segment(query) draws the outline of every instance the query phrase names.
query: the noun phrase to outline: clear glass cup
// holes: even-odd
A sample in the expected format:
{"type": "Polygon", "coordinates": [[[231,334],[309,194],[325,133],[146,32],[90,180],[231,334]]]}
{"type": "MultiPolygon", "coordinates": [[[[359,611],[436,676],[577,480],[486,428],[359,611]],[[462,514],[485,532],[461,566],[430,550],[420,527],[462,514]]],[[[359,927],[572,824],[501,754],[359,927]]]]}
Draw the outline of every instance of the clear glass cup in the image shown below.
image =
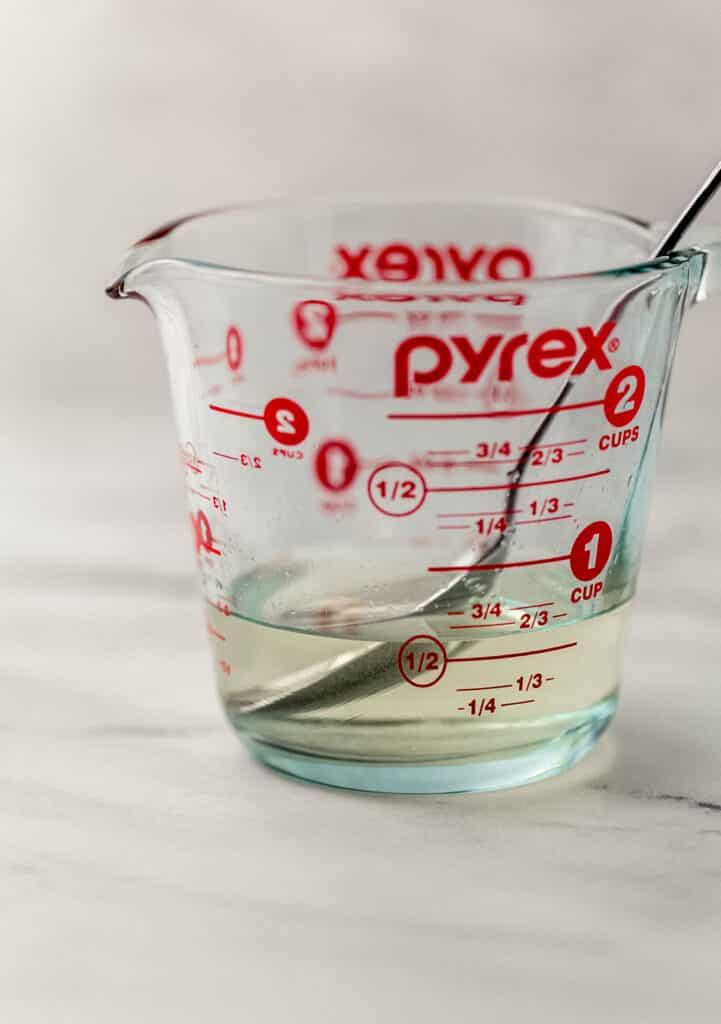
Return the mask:
{"type": "Polygon", "coordinates": [[[719,250],[695,247],[649,262],[655,232],[649,225],[615,214],[560,205],[402,200],[257,204],[190,217],[155,231],[130,251],[109,295],[144,299],[156,316],[166,351],[191,519],[220,694],[229,720],[254,754],[273,767],[305,779],[357,789],[423,792],[493,789],[541,778],[564,769],[589,750],[612,717],[617,703],[623,631],[636,579],[662,413],[682,314],[712,289],[719,250]]]}

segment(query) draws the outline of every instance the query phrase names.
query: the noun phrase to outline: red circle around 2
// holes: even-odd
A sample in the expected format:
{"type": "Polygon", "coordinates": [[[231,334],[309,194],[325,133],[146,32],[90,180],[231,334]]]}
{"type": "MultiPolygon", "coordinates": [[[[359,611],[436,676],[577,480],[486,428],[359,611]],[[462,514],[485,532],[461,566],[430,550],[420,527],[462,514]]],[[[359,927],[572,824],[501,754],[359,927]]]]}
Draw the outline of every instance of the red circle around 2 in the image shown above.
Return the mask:
{"type": "Polygon", "coordinates": [[[604,412],[607,420],[612,426],[623,427],[627,425],[635,418],[638,413],[644,398],[646,383],[645,373],[639,365],[630,365],[619,371],[609,383],[603,400],[604,412]]]}
{"type": "Polygon", "coordinates": [[[423,475],[410,465],[400,462],[389,462],[376,468],[368,479],[367,492],[371,502],[377,510],[388,516],[399,517],[407,516],[418,510],[424,502],[427,494],[427,486],[423,475]]]}
{"type": "Polygon", "coordinates": [[[266,428],[273,439],[281,444],[294,446],[302,443],[308,435],[310,426],[308,416],[302,407],[291,399],[284,397],[278,397],[269,401],[265,407],[263,417],[266,428]]]}
{"type": "Polygon", "coordinates": [[[605,568],[608,563],[613,545],[613,532],[608,522],[599,520],[589,524],[582,529],[575,539],[570,552],[570,565],[573,575],[578,579],[584,582],[590,581],[599,575],[605,568]]]}
{"type": "Polygon", "coordinates": [[[230,325],[226,333],[226,361],[231,371],[236,372],[241,366],[243,354],[243,345],[241,333],[235,325],[230,325]]]}
{"type": "Polygon", "coordinates": [[[399,671],[405,681],[416,688],[428,688],[438,683],[446,672],[448,662],[446,649],[438,639],[430,635],[420,634],[409,638],[400,646],[397,659],[399,671]],[[427,673],[431,673],[430,678],[425,678],[427,673]],[[419,681],[419,677],[424,677],[424,681],[419,681]]]}
{"type": "Polygon", "coordinates": [[[337,323],[337,315],[334,306],[328,302],[321,300],[304,300],[295,305],[292,312],[292,322],[299,340],[312,349],[321,350],[327,347],[332,339],[337,323]]]}
{"type": "Polygon", "coordinates": [[[341,439],[329,439],[318,448],[315,459],[315,474],[321,485],[328,490],[336,493],[344,490],[351,486],[357,474],[359,467],[359,462],[355,450],[349,442],[341,439]]]}

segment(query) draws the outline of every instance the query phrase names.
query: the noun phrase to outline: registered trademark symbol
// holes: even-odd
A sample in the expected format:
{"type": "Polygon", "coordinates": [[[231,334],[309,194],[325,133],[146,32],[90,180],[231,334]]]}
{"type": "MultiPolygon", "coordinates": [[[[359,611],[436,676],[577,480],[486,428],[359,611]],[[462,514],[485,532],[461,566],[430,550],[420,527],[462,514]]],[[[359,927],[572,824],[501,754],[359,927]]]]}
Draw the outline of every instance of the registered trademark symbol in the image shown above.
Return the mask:
{"type": "Polygon", "coordinates": [[[608,345],[608,349],[611,353],[617,351],[620,346],[620,340],[616,337],[614,337],[609,340],[608,345]]]}

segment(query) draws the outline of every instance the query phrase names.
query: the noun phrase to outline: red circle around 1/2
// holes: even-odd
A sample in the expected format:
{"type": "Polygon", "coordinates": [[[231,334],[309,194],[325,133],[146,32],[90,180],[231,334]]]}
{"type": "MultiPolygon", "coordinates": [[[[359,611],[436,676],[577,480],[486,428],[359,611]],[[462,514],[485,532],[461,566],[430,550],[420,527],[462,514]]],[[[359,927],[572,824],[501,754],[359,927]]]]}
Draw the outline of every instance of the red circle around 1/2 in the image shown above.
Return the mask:
{"type": "Polygon", "coordinates": [[[376,468],[368,479],[367,490],[370,501],[382,514],[395,517],[404,517],[417,511],[424,503],[427,493],[426,481],[421,473],[410,465],[400,462],[390,462],[376,468]]]}
{"type": "Polygon", "coordinates": [[[645,374],[642,368],[637,365],[630,365],[619,371],[609,383],[603,400],[604,412],[607,420],[612,426],[623,427],[629,424],[637,415],[643,401],[646,383],[645,374]]]}
{"type": "Polygon", "coordinates": [[[243,345],[241,333],[235,325],[230,325],[226,333],[226,361],[231,371],[236,372],[241,366],[243,354],[243,345]]]}
{"type": "Polygon", "coordinates": [[[608,522],[599,520],[589,524],[580,531],[572,546],[570,554],[570,565],[573,575],[578,579],[584,582],[592,580],[604,570],[609,560],[613,545],[613,532],[608,522]]]}
{"type": "Polygon", "coordinates": [[[419,634],[411,637],[402,644],[398,652],[398,668],[405,681],[416,688],[428,688],[438,683],[446,672],[448,662],[446,649],[438,639],[430,635],[419,634]]]}
{"type": "Polygon", "coordinates": [[[304,300],[295,305],[292,312],[292,322],[297,335],[301,342],[313,349],[322,350],[330,344],[337,322],[337,315],[334,306],[328,302],[321,300],[304,300]]]}
{"type": "Polygon", "coordinates": [[[264,410],[263,417],[266,428],[273,439],[281,444],[292,446],[300,444],[305,440],[309,432],[309,419],[303,408],[293,400],[285,397],[278,397],[269,401],[264,410]]]}
{"type": "Polygon", "coordinates": [[[341,439],[330,439],[322,444],[317,451],[315,459],[315,471],[317,479],[323,487],[332,492],[340,492],[351,486],[357,474],[359,467],[359,463],[355,450],[349,442],[341,439]]]}

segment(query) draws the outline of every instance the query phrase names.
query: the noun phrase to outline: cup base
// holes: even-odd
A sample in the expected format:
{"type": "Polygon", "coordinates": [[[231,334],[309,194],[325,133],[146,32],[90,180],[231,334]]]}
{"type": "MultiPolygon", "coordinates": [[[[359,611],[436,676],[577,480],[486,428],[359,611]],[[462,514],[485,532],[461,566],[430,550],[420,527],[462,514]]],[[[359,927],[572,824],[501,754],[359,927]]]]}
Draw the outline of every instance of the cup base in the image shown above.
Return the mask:
{"type": "Polygon", "coordinates": [[[408,763],[404,764],[335,759],[287,749],[247,735],[241,737],[251,753],[261,762],[279,772],[297,779],[336,788],[392,794],[434,794],[493,791],[533,783],[567,770],[591,750],[612,719],[617,705],[617,697],[612,697],[591,708],[585,721],[566,730],[550,740],[506,752],[504,756],[487,759],[408,763]]]}

